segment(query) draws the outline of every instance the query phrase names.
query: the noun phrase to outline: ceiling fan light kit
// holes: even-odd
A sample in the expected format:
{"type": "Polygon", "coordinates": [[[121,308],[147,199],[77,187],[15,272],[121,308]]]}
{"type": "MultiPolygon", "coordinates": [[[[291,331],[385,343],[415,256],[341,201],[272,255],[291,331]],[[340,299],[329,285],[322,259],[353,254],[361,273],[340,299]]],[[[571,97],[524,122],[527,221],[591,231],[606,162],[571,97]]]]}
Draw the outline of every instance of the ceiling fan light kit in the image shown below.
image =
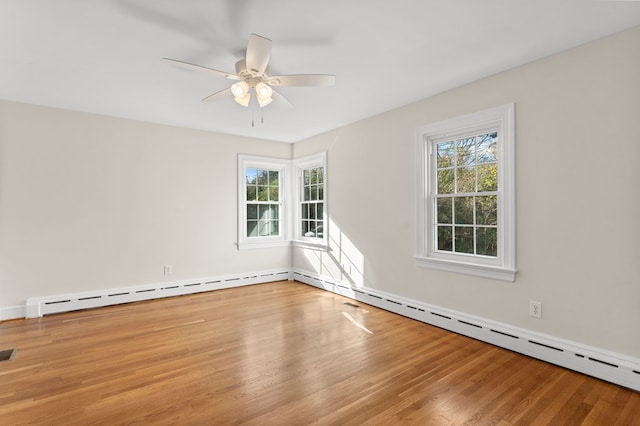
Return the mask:
{"type": "Polygon", "coordinates": [[[231,94],[236,102],[245,107],[249,106],[251,99],[251,88],[255,91],[257,103],[262,108],[272,103],[274,96],[288,103],[284,97],[273,89],[273,86],[335,86],[335,75],[321,74],[305,74],[274,76],[268,76],[267,72],[270,59],[272,40],[255,34],[250,34],[245,57],[235,63],[235,74],[207,67],[173,59],[163,58],[163,61],[180,67],[212,74],[236,81],[231,87],[212,94],[204,98],[202,102],[210,102],[231,94]]]}

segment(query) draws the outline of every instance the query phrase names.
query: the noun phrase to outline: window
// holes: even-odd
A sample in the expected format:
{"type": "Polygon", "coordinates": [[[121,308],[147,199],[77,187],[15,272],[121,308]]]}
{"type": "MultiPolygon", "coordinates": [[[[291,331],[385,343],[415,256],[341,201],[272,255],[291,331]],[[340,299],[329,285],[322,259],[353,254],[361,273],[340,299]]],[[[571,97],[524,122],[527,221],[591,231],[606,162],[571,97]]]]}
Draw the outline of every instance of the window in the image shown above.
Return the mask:
{"type": "Polygon", "coordinates": [[[287,235],[287,226],[285,205],[287,184],[285,185],[287,174],[288,161],[258,157],[253,157],[241,155],[239,159],[239,241],[239,248],[286,245],[287,235]]]}
{"type": "Polygon", "coordinates": [[[326,210],[325,191],[326,177],[325,173],[326,165],[326,153],[294,160],[297,181],[296,190],[296,228],[295,235],[296,245],[303,245],[321,247],[326,245],[326,210]]]}
{"type": "Polygon", "coordinates": [[[510,104],[485,111],[432,124],[417,129],[416,151],[417,155],[417,237],[416,260],[419,265],[491,278],[514,281],[515,277],[515,203],[514,148],[514,104],[510,104]]]}
{"type": "Polygon", "coordinates": [[[238,245],[239,249],[281,246],[288,245],[292,243],[310,248],[327,249],[326,168],[326,152],[292,161],[288,160],[242,155],[238,156],[238,208],[239,216],[238,245]]]}

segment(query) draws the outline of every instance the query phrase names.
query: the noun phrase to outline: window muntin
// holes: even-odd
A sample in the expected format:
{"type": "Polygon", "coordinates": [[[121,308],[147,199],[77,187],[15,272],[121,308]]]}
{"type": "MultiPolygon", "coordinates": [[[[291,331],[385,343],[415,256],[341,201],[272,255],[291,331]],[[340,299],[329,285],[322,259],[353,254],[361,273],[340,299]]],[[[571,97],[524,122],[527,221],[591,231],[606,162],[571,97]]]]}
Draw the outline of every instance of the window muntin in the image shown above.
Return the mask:
{"type": "Polygon", "coordinates": [[[302,169],[302,195],[300,205],[300,221],[301,228],[300,233],[301,237],[323,239],[324,235],[324,167],[320,166],[306,169],[302,169]]]}

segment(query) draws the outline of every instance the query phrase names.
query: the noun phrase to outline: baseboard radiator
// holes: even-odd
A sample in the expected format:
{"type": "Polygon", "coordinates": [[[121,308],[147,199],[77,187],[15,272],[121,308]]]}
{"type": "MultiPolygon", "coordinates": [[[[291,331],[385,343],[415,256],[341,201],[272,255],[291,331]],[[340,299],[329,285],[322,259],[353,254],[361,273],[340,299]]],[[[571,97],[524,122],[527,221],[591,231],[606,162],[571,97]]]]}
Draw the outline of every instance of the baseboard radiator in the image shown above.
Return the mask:
{"type": "Polygon", "coordinates": [[[283,269],[154,284],[45,297],[29,298],[26,303],[26,318],[36,318],[44,315],[168,297],[283,280],[295,280],[325,290],[407,317],[548,362],[635,390],[640,392],[640,359],[634,358],[574,342],[451,310],[404,298],[377,290],[353,286],[347,283],[301,270],[283,269]]]}
{"type": "Polygon", "coordinates": [[[576,371],[635,390],[640,392],[640,360],[589,346],[478,317],[407,299],[376,290],[352,286],[348,283],[334,280],[301,270],[293,270],[294,280],[344,296],[392,312],[463,335],[576,371]]]}
{"type": "Polygon", "coordinates": [[[153,284],[131,287],[119,288],[46,297],[37,297],[26,299],[26,318],[36,318],[44,315],[106,306],[190,294],[275,281],[292,279],[290,269],[283,269],[241,274],[202,278],[153,284]]]}

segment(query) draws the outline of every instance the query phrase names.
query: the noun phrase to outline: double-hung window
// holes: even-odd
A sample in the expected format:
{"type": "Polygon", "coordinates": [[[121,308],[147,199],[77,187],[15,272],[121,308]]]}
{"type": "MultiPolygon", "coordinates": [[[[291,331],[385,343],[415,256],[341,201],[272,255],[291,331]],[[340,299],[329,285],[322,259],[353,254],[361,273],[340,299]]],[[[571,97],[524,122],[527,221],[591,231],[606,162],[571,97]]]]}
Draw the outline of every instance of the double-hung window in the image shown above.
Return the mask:
{"type": "Polygon", "coordinates": [[[241,155],[239,159],[239,247],[260,247],[285,245],[288,235],[287,229],[286,194],[287,188],[286,184],[288,161],[261,157],[256,157],[241,155]]]}
{"type": "Polygon", "coordinates": [[[515,197],[514,154],[514,104],[504,106],[424,126],[417,129],[416,151],[417,155],[417,238],[416,259],[419,265],[503,280],[513,281],[515,277],[515,197]]]}
{"type": "Polygon", "coordinates": [[[239,214],[238,245],[239,249],[280,246],[293,244],[318,249],[326,249],[327,245],[326,161],[326,152],[294,160],[290,160],[244,155],[238,156],[238,210],[239,214]]]}
{"type": "Polygon", "coordinates": [[[326,182],[326,154],[324,153],[298,159],[293,162],[297,181],[295,187],[296,210],[295,214],[296,228],[294,235],[296,245],[304,245],[321,247],[326,247],[327,236],[326,221],[326,202],[325,198],[326,182]]]}

